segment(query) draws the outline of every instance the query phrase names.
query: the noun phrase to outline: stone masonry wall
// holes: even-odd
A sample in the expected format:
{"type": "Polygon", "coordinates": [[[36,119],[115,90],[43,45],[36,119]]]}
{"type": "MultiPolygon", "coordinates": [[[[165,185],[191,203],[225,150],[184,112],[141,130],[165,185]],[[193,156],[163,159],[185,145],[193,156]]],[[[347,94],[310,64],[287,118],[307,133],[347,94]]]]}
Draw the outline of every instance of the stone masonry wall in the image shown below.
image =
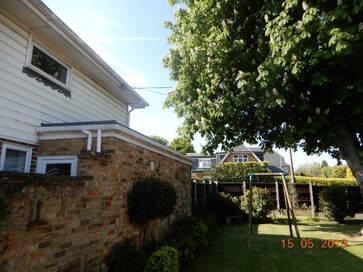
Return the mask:
{"type": "MultiPolygon", "coordinates": [[[[127,194],[135,181],[146,176],[155,175],[167,180],[173,184],[177,192],[177,204],[174,212],[169,219],[151,221],[148,231],[148,239],[158,239],[165,233],[174,219],[180,216],[190,215],[191,210],[190,165],[120,140],[110,137],[102,139],[102,154],[84,151],[86,146],[86,139],[51,140],[41,141],[38,148],[38,155],[78,155],[78,181],[51,183],[44,182],[37,184],[27,185],[23,191],[15,194],[11,197],[12,207],[12,214],[0,230],[0,271],[98,271],[103,258],[108,252],[112,245],[126,237],[134,239],[140,244],[142,237],[140,229],[130,223],[127,214],[127,194]]],[[[7,177],[6,182],[12,182],[7,177]]]]}

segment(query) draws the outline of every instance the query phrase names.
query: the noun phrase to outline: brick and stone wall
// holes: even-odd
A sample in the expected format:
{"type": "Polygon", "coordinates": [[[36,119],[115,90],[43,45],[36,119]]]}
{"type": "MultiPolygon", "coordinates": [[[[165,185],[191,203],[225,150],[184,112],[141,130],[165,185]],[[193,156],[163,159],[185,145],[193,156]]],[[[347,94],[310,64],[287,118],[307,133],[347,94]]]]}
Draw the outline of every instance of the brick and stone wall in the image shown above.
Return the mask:
{"type": "Polygon", "coordinates": [[[25,178],[0,176],[0,181],[8,183],[17,182],[25,183],[23,191],[15,194],[11,197],[12,213],[6,222],[2,222],[3,226],[0,230],[0,271],[98,271],[103,258],[108,252],[112,245],[126,237],[131,238],[140,243],[142,236],[141,230],[130,223],[127,214],[127,194],[134,182],[146,176],[155,175],[167,180],[173,184],[177,192],[177,200],[176,209],[169,219],[155,220],[150,223],[147,239],[158,239],[164,234],[174,219],[180,216],[190,215],[191,209],[190,165],[186,163],[121,140],[113,137],[102,138],[102,152],[98,153],[85,151],[86,139],[46,140],[40,141],[38,148],[39,155],[78,155],[78,177],[54,182],[43,181],[37,183],[37,176],[29,181],[25,178]]]}

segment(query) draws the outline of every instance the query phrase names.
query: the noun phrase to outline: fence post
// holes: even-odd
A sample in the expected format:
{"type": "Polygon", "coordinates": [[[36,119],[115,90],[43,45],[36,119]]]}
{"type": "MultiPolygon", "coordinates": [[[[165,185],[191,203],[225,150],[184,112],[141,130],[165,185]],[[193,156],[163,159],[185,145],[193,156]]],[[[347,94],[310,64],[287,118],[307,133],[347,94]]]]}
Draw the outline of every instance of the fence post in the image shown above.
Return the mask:
{"type": "Polygon", "coordinates": [[[194,206],[196,209],[197,205],[197,185],[196,180],[193,180],[193,185],[194,189],[193,187],[194,191],[194,206]]]}
{"type": "Polygon", "coordinates": [[[219,192],[218,187],[218,181],[216,181],[216,193],[218,193],[219,192]]]}
{"type": "Polygon", "coordinates": [[[350,205],[348,195],[348,191],[347,186],[343,187],[345,188],[346,204],[346,207],[349,212],[350,209],[350,205]]]}
{"type": "Polygon", "coordinates": [[[276,194],[277,210],[280,211],[280,206],[279,191],[279,186],[278,181],[275,181],[276,193],[276,194]]]}
{"type": "Polygon", "coordinates": [[[314,199],[313,190],[313,186],[311,182],[309,182],[309,189],[310,195],[311,207],[312,217],[315,217],[315,208],[314,199]]]}
{"type": "Polygon", "coordinates": [[[206,200],[206,184],[204,180],[203,181],[203,204],[205,204],[206,200]]]}
{"type": "Polygon", "coordinates": [[[247,193],[246,192],[246,183],[247,182],[243,181],[243,194],[247,193]]]}

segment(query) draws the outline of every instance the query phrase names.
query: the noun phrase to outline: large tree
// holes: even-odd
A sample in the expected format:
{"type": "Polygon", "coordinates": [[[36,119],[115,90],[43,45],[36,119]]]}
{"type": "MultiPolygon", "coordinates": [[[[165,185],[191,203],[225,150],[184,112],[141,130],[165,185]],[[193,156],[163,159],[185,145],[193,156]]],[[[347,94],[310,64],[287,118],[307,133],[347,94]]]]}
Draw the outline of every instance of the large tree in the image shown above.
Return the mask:
{"type": "Polygon", "coordinates": [[[148,137],[166,146],[170,145],[169,144],[168,140],[160,136],[155,135],[151,135],[148,137]]]}
{"type": "Polygon", "coordinates": [[[174,139],[173,139],[170,144],[170,147],[178,152],[183,153],[183,154],[195,152],[194,147],[191,142],[190,139],[188,139],[184,137],[179,137],[174,139]]]}
{"type": "Polygon", "coordinates": [[[197,131],[208,140],[205,150],[211,150],[222,144],[222,148],[230,148],[243,142],[258,143],[265,148],[273,147],[290,148],[302,147],[308,154],[326,152],[346,160],[349,166],[363,188],[363,80],[362,72],[363,56],[363,1],[359,0],[322,0],[308,1],[288,0],[284,1],[229,0],[169,0],[171,5],[178,5],[175,12],[175,23],[167,22],[165,26],[171,29],[169,41],[173,46],[164,60],[165,67],[169,67],[171,78],[178,83],[166,100],[166,106],[175,108],[176,112],[185,119],[182,130],[184,134],[192,138],[197,131]]]}

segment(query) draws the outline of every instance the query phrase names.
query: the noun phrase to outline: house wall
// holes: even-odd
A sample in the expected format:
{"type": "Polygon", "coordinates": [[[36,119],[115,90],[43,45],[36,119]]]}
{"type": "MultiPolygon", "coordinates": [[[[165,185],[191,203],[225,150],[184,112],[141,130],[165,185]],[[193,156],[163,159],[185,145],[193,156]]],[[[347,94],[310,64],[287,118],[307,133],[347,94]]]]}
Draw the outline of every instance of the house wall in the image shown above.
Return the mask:
{"type": "Polygon", "coordinates": [[[235,154],[229,154],[227,158],[223,161],[226,162],[233,162],[233,159],[234,155],[247,155],[248,157],[248,161],[259,161],[250,153],[237,153],[235,154]]]}
{"type": "MultiPolygon", "coordinates": [[[[10,139],[22,142],[33,144],[37,144],[37,136],[34,128],[43,123],[52,123],[86,121],[115,120],[123,124],[127,124],[127,106],[114,97],[108,92],[76,68],[76,64],[65,62],[73,66],[70,89],[72,98],[68,98],[33,78],[31,78],[22,71],[26,58],[28,34],[0,13],[0,133],[0,138],[10,139]]],[[[38,41],[44,48],[47,42],[38,41]]],[[[57,52],[57,49],[46,48],[50,51],[57,52]]],[[[62,61],[62,57],[58,54],[53,54],[59,57],[62,61]]]]}
{"type": "MultiPolygon", "coordinates": [[[[127,193],[132,187],[133,182],[146,176],[155,175],[167,180],[172,183],[177,192],[177,200],[176,209],[169,219],[151,221],[149,225],[147,239],[159,238],[167,231],[168,227],[177,217],[190,215],[191,209],[191,198],[190,165],[163,155],[113,137],[102,138],[102,153],[98,154],[85,151],[86,139],[48,140],[41,140],[39,144],[39,155],[78,155],[78,169],[79,179],[85,178],[84,184],[66,182],[54,183],[43,182],[37,185],[35,180],[21,192],[17,193],[11,198],[12,208],[12,215],[0,231],[0,248],[4,249],[0,257],[0,271],[95,271],[99,271],[102,260],[113,244],[128,237],[140,242],[142,238],[142,230],[130,223],[127,213],[127,193]],[[37,201],[41,201],[40,222],[34,222],[34,211],[37,201]],[[151,161],[154,161],[155,170],[151,170],[151,161]]],[[[9,178],[2,180],[0,171],[0,181],[14,182],[9,178]]]]}

